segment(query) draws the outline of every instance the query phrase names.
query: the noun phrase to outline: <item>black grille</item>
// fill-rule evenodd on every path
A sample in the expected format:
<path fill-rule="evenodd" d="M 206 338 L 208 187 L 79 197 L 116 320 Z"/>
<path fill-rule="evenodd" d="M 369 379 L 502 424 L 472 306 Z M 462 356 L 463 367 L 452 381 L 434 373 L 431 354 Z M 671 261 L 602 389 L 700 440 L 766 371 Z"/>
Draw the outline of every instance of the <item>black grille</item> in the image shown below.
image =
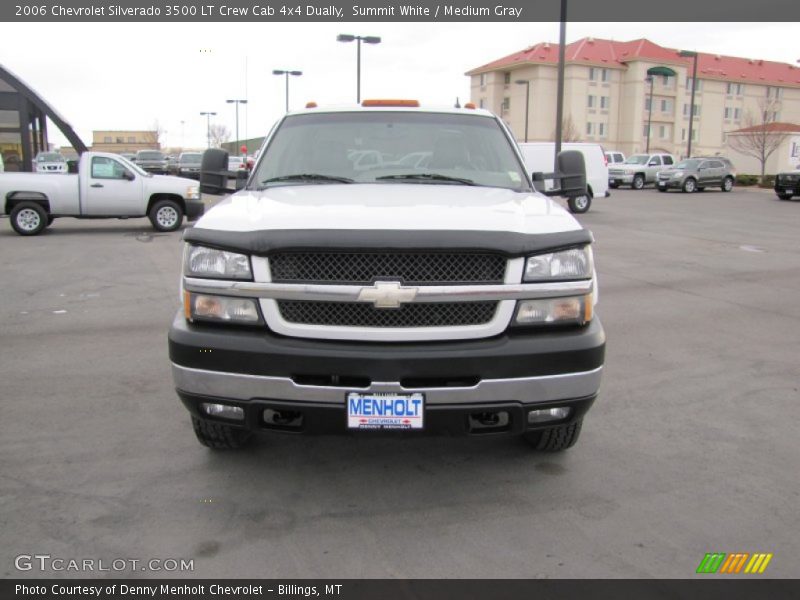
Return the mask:
<path fill-rule="evenodd" d="M 311 301 L 278 301 L 278 306 L 282 316 L 288 322 L 304 324 L 336 326 L 396 328 L 401 327 L 428 327 L 478 325 L 487 323 L 493 318 L 498 302 L 426 303 L 417 303 L 403 304 L 399 309 L 376 309 L 372 304 L 358 303 Z"/>
<path fill-rule="evenodd" d="M 462 284 L 481 284 L 502 283 L 505 275 L 506 260 L 503 256 L 492 254 L 412 253 L 395 253 L 296 252 L 278 254 L 269 258 L 273 282 L 311 282 L 347 284 L 371 284 L 379 280 L 395 280 L 409 285 Z"/>
<path fill-rule="evenodd" d="M 796 182 L 800 181 L 800 175 L 786 174 L 778 174 L 778 182 L 785 183 Z"/>

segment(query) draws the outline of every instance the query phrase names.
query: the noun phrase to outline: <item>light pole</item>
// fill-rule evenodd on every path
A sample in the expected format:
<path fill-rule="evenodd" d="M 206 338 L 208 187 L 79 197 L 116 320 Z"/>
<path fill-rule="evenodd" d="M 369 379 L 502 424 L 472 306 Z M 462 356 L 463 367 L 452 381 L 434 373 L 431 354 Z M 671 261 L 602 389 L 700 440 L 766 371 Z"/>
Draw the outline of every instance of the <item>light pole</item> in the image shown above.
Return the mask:
<path fill-rule="evenodd" d="M 361 56 L 360 47 L 362 42 L 369 44 L 378 44 L 381 42 L 381 38 L 376 36 L 359 36 L 347 34 L 339 34 L 337 37 L 337 41 L 342 42 L 348 42 L 357 41 L 357 103 L 360 103 Z"/>
<path fill-rule="evenodd" d="M 285 75 L 285 112 L 289 112 L 289 76 L 301 76 L 303 71 L 289 70 L 277 70 L 273 70 L 273 75 Z"/>
<path fill-rule="evenodd" d="M 529 112 L 530 83 L 530 81 L 526 80 L 516 80 L 515 83 L 521 85 L 526 85 L 525 115 L 525 119 L 524 140 L 526 144 L 528 141 L 528 134 Z"/>
<path fill-rule="evenodd" d="M 653 105 L 653 95 L 654 75 L 648 75 L 645 80 L 647 82 L 650 84 L 649 102 L 648 112 L 647 133 L 646 153 L 650 154 L 649 153 L 651 130 L 651 125 Z"/>
<path fill-rule="evenodd" d="M 687 152 L 687 158 L 691 157 L 693 126 L 694 117 L 695 95 L 697 71 L 698 53 L 694 51 L 680 51 L 678 56 L 693 58 L 692 82 L 689 115 L 688 143 Z"/>
<path fill-rule="evenodd" d="M 559 51 L 557 82 L 556 117 L 556 133 L 554 159 L 554 172 L 558 172 L 558 155 L 561 151 L 562 143 L 564 89 L 565 73 L 565 57 L 566 35 L 567 5 L 567 0 L 561 0 L 560 4 Z"/>
<path fill-rule="evenodd" d="M 239 130 L 238 109 L 240 104 L 246 104 L 248 100 L 244 99 L 227 99 L 226 102 L 229 103 L 234 103 L 236 108 L 236 119 L 235 123 L 236 129 L 236 148 L 238 151 L 239 143 Z"/>
<path fill-rule="evenodd" d="M 200 115 L 207 117 L 207 147 L 210 148 L 211 137 L 210 132 L 210 116 L 216 116 L 217 112 L 201 112 Z"/>

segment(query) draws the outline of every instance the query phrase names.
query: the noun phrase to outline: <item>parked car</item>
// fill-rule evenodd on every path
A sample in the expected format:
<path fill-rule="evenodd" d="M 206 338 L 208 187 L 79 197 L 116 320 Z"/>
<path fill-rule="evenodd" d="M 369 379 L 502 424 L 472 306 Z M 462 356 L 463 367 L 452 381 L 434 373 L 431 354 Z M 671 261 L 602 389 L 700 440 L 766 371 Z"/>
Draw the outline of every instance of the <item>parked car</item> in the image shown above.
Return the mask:
<path fill-rule="evenodd" d="M 202 153 L 194 152 L 188 152 L 186 153 L 181 153 L 176 163 L 176 175 L 183 177 L 187 177 L 199 179 L 201 162 L 202 160 Z"/>
<path fill-rule="evenodd" d="M 784 200 L 789 200 L 796 196 L 800 196 L 800 164 L 794 171 L 782 172 L 777 174 L 775 180 L 774 189 L 779 199 Z"/>
<path fill-rule="evenodd" d="M 622 163 L 609 168 L 609 184 L 611 188 L 616 188 L 622 185 L 628 185 L 633 189 L 643 189 L 647 184 L 656 183 L 658 171 L 675 164 L 675 158 L 670 154 L 656 153 L 652 154 L 636 154 L 629 157 Z"/>
<path fill-rule="evenodd" d="M 607 165 L 614 165 L 622 163 L 625 161 L 625 157 L 624 153 L 616 151 L 606 151 L 605 154 Z"/>
<path fill-rule="evenodd" d="M 202 216 L 204 208 L 196 181 L 176 177 L 152 175 L 116 154 L 96 152 L 84 152 L 80 157 L 78 175 L 66 174 L 60 177 L 46 177 L 33 173 L 4 174 L 0 181 L 0 214 L 9 214 L 11 227 L 22 236 L 38 235 L 58 217 L 93 218 L 114 218 L 149 217 L 154 229 L 161 231 L 172 231 L 179 228 L 185 215 L 190 221 Z"/>
<path fill-rule="evenodd" d="M 684 159 L 673 166 L 658 173 L 657 188 L 660 192 L 665 192 L 671 189 L 679 189 L 687 193 L 702 191 L 707 187 L 718 186 L 725 192 L 730 192 L 734 186 L 736 173 L 730 160 L 719 157 L 701 158 L 703 157 Z"/>
<path fill-rule="evenodd" d="M 136 153 L 135 162 L 139 167 L 148 172 L 158 174 L 169 174 L 167 157 L 159 151 L 151 150 L 141 150 Z"/>
<path fill-rule="evenodd" d="M 237 155 L 235 156 L 229 156 L 228 163 L 228 171 L 247 171 L 248 167 L 247 158 L 242 156 Z"/>
<path fill-rule="evenodd" d="M 68 172 L 68 167 L 66 159 L 64 156 L 57 152 L 39 152 L 36 156 L 34 161 L 35 167 L 35 172 L 41 173 L 64 174 Z"/>
<path fill-rule="evenodd" d="M 136 162 L 136 153 L 128 152 L 123 152 L 119 154 L 119 155 L 128 160 L 132 162 Z"/>
<path fill-rule="evenodd" d="M 568 142 L 562 144 L 562 150 L 577 150 L 583 154 L 586 172 L 588 196 L 580 196 L 568 199 L 568 206 L 573 213 L 583 213 L 589 210 L 593 197 L 606 197 L 610 195 L 608 188 L 609 182 L 609 171 L 605 161 L 605 156 L 601 145 L 594 143 L 578 143 Z M 531 143 L 520 143 L 519 146 L 529 174 L 535 172 L 548 173 L 553 171 L 555 154 L 555 142 L 533 142 Z M 544 189 L 551 189 L 552 185 L 549 181 Z"/>

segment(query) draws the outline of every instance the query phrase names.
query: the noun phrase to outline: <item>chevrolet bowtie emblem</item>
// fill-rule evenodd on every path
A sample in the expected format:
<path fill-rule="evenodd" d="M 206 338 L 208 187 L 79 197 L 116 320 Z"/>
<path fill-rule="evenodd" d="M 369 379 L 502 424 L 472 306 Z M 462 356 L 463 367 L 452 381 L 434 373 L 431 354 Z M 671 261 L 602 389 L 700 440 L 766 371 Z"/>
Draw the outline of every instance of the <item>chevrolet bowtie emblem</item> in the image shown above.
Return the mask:
<path fill-rule="evenodd" d="M 406 303 L 413 302 L 418 292 L 418 288 L 402 287 L 399 282 L 376 282 L 373 287 L 366 288 L 362 288 L 358 296 L 358 302 L 372 302 L 376 308 L 399 308 L 402 303 Z"/>

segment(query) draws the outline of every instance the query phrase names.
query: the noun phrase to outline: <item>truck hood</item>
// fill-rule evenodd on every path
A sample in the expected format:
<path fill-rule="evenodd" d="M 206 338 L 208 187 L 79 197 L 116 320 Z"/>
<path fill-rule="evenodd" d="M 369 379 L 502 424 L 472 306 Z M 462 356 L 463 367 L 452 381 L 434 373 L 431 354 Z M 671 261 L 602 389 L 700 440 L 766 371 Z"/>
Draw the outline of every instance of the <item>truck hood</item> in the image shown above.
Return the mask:
<path fill-rule="evenodd" d="M 149 189 L 156 191 L 171 191 L 185 197 L 187 187 L 198 187 L 198 182 L 192 179 L 181 177 L 165 175 L 152 175 L 154 176 L 144 178 L 144 185 Z"/>
<path fill-rule="evenodd" d="M 583 229 L 569 212 L 548 198 L 538 193 L 522 193 L 500 188 L 476 187 L 456 185 L 407 184 L 346 184 L 281 186 L 261 191 L 243 190 L 221 201 L 197 222 L 195 228 L 243 232 L 271 230 L 291 230 L 320 229 L 491 231 L 541 234 Z"/>

